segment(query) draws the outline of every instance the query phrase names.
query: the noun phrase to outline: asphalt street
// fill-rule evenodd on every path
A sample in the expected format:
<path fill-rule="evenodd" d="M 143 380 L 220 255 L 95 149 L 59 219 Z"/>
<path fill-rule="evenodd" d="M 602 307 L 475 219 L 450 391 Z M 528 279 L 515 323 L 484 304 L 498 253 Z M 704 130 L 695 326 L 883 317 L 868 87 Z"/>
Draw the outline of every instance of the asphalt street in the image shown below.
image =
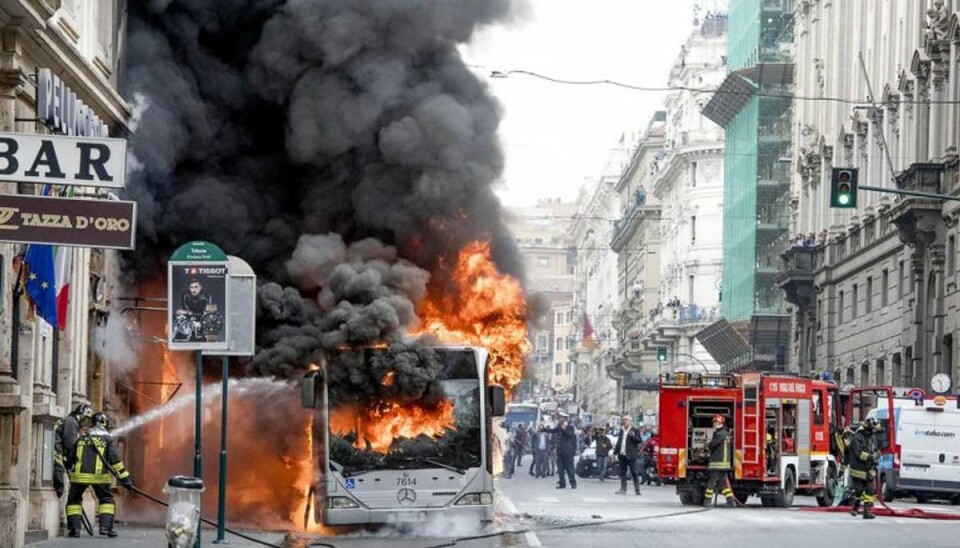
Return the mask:
<path fill-rule="evenodd" d="M 758 499 L 747 500 L 747 507 L 738 509 L 682 507 L 672 487 L 643 486 L 641 496 L 614 494 L 620 483 L 616 480 L 578 479 L 578 489 L 555 489 L 556 477 L 536 479 L 523 470 L 510 479 L 498 479 L 496 523 L 485 528 L 441 519 L 404 528 L 386 527 L 375 530 L 342 531 L 335 536 L 253 532 L 256 538 L 284 548 L 306 548 L 318 540 L 340 548 L 431 548 L 435 547 L 492 548 L 518 546 L 561 548 L 586 548 L 595 546 L 678 548 L 705 545 L 714 548 L 754 546 L 794 548 L 799 542 L 810 546 L 955 547 L 960 522 L 883 517 L 868 522 L 842 513 L 808 511 L 816 506 L 815 499 L 797 496 L 795 509 L 762 508 Z M 106 546 L 133 548 L 163 546 L 162 529 L 120 526 L 120 538 L 57 539 L 36 545 L 45 548 L 88 548 Z M 920 505 L 909 499 L 892 504 L 895 509 L 917 508 L 960 515 L 960 507 L 943 504 Z M 228 535 L 232 546 L 252 547 L 257 545 Z M 205 531 L 204 546 L 213 546 L 214 531 Z"/>
<path fill-rule="evenodd" d="M 595 479 L 580 479 L 576 490 L 555 488 L 555 478 L 536 479 L 523 472 L 498 483 L 502 510 L 514 510 L 519 516 L 516 522 L 533 531 L 522 536 L 527 545 L 555 548 L 580 548 L 596 546 L 679 548 L 704 545 L 713 548 L 754 546 L 794 548 L 798 542 L 813 546 L 843 545 L 889 547 L 909 546 L 954 547 L 960 522 L 883 517 L 868 521 L 845 514 L 810 511 L 817 503 L 812 497 L 796 497 L 794 509 L 763 508 L 756 497 L 747 501 L 747 507 L 733 509 L 684 507 L 680 503 L 672 486 L 643 486 L 641 496 L 633 495 L 631 484 L 626 495 L 616 495 L 619 482 L 609 480 L 603 484 Z M 932 504 L 920 505 L 910 499 L 890 505 L 896 509 L 919 508 L 929 511 L 960 513 L 960 507 Z"/>

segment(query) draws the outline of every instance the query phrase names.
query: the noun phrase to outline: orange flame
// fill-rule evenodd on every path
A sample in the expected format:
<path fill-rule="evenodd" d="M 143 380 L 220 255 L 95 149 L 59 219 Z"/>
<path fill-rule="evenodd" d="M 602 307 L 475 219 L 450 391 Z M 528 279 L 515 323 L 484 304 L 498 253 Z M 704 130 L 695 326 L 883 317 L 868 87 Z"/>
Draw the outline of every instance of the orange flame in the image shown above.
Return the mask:
<path fill-rule="evenodd" d="M 476 241 L 461 249 L 451 277 L 456 286 L 454 292 L 446 292 L 440 297 L 431 296 L 421 305 L 420 316 L 422 324 L 415 334 L 431 333 L 446 343 L 477 345 L 486 348 L 490 353 L 488 381 L 510 390 L 521 381 L 524 359 L 529 350 L 525 317 L 527 304 L 519 281 L 498 271 L 491 257 L 490 243 L 486 241 Z"/>
<path fill-rule="evenodd" d="M 386 453 L 396 438 L 414 438 L 420 435 L 425 435 L 436 438 L 444 435 L 447 429 L 455 429 L 454 405 L 450 402 L 443 399 L 434 404 L 416 402 L 404 405 L 390 402 L 383 403 L 378 406 L 361 409 L 347 404 L 330 411 L 330 431 L 342 437 L 351 433 L 357 434 L 353 445 L 360 449 L 367 449 L 381 453 Z"/>

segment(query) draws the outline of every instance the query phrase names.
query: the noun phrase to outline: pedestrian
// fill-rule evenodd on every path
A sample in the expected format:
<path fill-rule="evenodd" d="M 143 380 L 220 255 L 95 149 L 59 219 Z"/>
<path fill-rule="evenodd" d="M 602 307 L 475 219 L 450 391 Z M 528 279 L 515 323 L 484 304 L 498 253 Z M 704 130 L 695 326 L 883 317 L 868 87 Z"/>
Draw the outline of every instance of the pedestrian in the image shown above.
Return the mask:
<path fill-rule="evenodd" d="M 868 417 L 854 435 L 850 445 L 850 464 L 849 468 L 854 490 L 854 498 L 850 513 L 854 516 L 858 515 L 858 510 L 861 503 L 864 507 L 863 519 L 874 519 L 873 508 L 875 497 L 875 489 L 876 465 L 881 455 L 878 449 L 873 435 L 877 425 L 875 419 Z"/>
<path fill-rule="evenodd" d="M 547 473 L 550 443 L 550 434 L 544 430 L 546 426 L 541 422 L 539 430 L 535 435 L 533 448 L 534 452 L 534 459 L 530 471 L 531 474 L 538 478 L 546 477 Z"/>
<path fill-rule="evenodd" d="M 516 456 L 516 465 L 522 467 L 522 459 L 528 443 L 528 431 L 524 422 L 520 422 L 517 427 L 516 444 L 515 452 Z"/>
<path fill-rule="evenodd" d="M 83 495 L 88 487 L 93 487 L 98 502 L 99 532 L 101 536 L 114 537 L 118 536 L 113 527 L 115 512 L 114 496 L 110 490 L 114 473 L 125 488 L 132 489 L 133 485 L 129 474 L 120 458 L 117 443 L 107 430 L 107 418 L 101 411 L 92 416 L 90 428 L 77 442 L 75 452 L 76 458 L 69 475 L 71 483 L 68 496 L 66 509 L 69 537 L 79 537 L 83 511 L 82 503 Z"/>
<path fill-rule="evenodd" d="M 506 444 L 506 451 L 504 457 L 504 465 L 503 478 L 510 479 L 514 473 L 515 467 L 516 425 L 508 429 Z"/>
<path fill-rule="evenodd" d="M 569 423 L 567 415 L 561 415 L 556 428 L 546 430 L 546 431 L 557 435 L 557 460 L 558 480 L 557 489 L 564 489 L 566 485 L 568 479 L 572 489 L 576 489 L 577 485 L 573 462 L 577 447 L 577 436 L 575 428 Z"/>
<path fill-rule="evenodd" d="M 651 485 L 655 482 L 658 487 L 662 484 L 657 471 L 657 460 L 659 453 L 659 440 L 656 430 L 651 430 L 648 439 L 644 441 L 643 451 L 642 482 L 646 485 Z"/>
<path fill-rule="evenodd" d="M 609 458 L 609 454 L 612 448 L 612 445 L 604 427 L 598 427 L 594 435 L 598 473 L 600 482 L 605 482 L 605 478 L 607 473 Z"/>
<path fill-rule="evenodd" d="M 557 442 L 558 438 L 557 434 L 549 433 L 549 448 L 548 459 L 549 469 L 548 476 L 553 476 L 556 474 L 557 466 Z"/>
<path fill-rule="evenodd" d="M 708 480 L 704 496 L 704 505 L 711 505 L 714 495 L 715 489 L 720 490 L 726 501 L 727 507 L 735 507 L 735 500 L 729 482 L 729 473 L 732 469 L 732 437 L 730 429 L 725 426 L 725 420 L 723 415 L 717 413 L 713 418 L 713 436 L 706 446 L 710 453 L 708 468 Z"/>
<path fill-rule="evenodd" d="M 56 422 L 54 429 L 55 434 L 54 455 L 54 470 L 53 485 L 58 498 L 62 498 L 65 491 L 65 484 L 64 477 L 68 469 L 72 468 L 76 444 L 81 434 L 81 422 L 89 425 L 93 416 L 93 409 L 87 404 L 80 404 L 66 417 Z"/>
<path fill-rule="evenodd" d="M 639 430 L 633 427 L 633 419 L 629 416 L 623 416 L 622 421 L 622 429 L 614 448 L 614 454 L 618 457 L 620 480 L 620 489 L 615 494 L 626 494 L 628 472 L 632 477 L 635 494 L 640 495 L 638 463 L 642 443 Z"/>

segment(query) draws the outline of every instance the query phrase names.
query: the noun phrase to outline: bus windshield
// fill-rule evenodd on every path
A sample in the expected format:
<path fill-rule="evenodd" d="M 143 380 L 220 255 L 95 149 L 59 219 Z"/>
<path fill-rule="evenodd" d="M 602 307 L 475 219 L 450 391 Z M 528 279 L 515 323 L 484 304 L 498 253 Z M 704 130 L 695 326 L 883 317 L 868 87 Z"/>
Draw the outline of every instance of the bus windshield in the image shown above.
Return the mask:
<path fill-rule="evenodd" d="M 329 432 L 329 467 L 348 476 L 377 470 L 441 468 L 463 474 L 467 469 L 480 467 L 482 463 L 481 421 L 482 417 L 480 378 L 473 359 L 465 364 L 462 356 L 458 356 L 459 366 L 450 367 L 448 359 L 438 384 L 443 396 L 428 402 L 412 402 L 388 407 L 382 414 L 347 412 L 352 420 L 332 422 Z M 331 414 L 338 414 L 338 410 L 331 408 Z"/>

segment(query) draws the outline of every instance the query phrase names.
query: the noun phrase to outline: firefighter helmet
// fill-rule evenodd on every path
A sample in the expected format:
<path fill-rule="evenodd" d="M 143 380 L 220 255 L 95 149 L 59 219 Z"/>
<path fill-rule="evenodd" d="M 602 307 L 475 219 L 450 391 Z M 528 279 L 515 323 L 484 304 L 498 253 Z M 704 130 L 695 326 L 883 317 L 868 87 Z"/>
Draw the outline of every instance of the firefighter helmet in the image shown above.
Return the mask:
<path fill-rule="evenodd" d="M 99 413 L 94 414 L 92 418 L 92 425 L 95 427 L 101 427 L 105 429 L 108 427 L 108 420 L 106 415 L 102 412 L 97 412 Z"/>
<path fill-rule="evenodd" d="M 877 430 L 878 424 L 875 418 L 869 417 L 863 422 L 862 427 L 865 431 L 872 431 Z"/>
<path fill-rule="evenodd" d="M 72 413 L 78 420 L 83 417 L 91 418 L 94 414 L 91 406 L 85 403 L 81 403 L 76 407 Z"/>
<path fill-rule="evenodd" d="M 718 424 L 722 425 L 725 423 L 725 419 L 723 415 L 721 414 L 715 414 L 712 422 L 715 424 L 720 423 Z"/>

